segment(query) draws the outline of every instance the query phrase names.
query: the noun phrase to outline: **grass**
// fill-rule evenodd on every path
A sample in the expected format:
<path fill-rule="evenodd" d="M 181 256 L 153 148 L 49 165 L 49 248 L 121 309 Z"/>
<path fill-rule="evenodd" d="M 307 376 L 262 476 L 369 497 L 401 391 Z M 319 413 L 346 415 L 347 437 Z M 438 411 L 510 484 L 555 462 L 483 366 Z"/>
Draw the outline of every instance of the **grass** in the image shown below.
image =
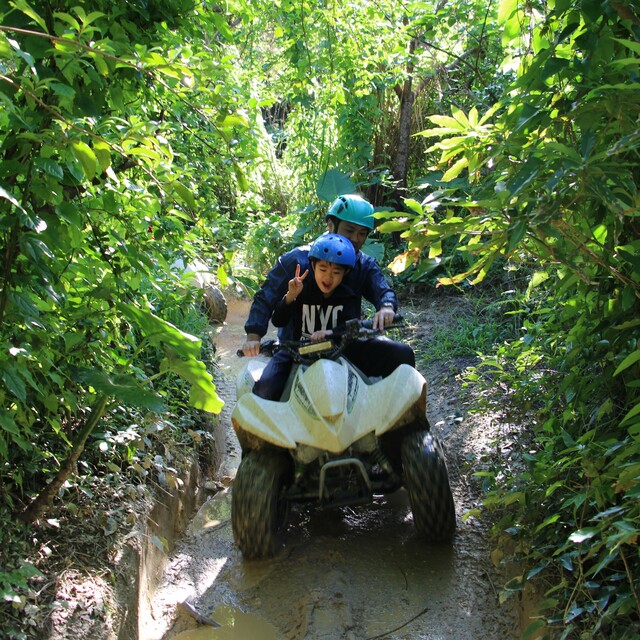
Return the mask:
<path fill-rule="evenodd" d="M 425 335 L 425 330 L 420 327 L 426 320 L 419 315 L 411 321 L 417 334 L 422 333 L 424 338 L 416 341 L 415 351 L 418 367 L 449 361 L 455 358 L 476 358 L 481 354 L 490 352 L 496 344 L 517 338 L 519 326 L 513 316 L 506 315 L 513 307 L 513 301 L 503 294 L 490 291 L 477 294 L 468 294 L 455 299 L 446 317 L 436 319 Z"/>

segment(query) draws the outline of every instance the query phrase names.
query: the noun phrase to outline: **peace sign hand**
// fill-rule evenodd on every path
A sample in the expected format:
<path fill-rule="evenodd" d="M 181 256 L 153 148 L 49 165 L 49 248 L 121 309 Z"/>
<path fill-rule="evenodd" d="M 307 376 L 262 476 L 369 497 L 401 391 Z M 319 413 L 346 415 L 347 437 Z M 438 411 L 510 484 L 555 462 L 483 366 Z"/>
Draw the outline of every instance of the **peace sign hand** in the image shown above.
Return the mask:
<path fill-rule="evenodd" d="M 285 297 L 286 304 L 291 304 L 298 296 L 302 292 L 304 279 L 308 276 L 309 271 L 307 268 L 301 276 L 300 274 L 300 264 L 296 264 L 296 272 L 294 278 L 291 279 L 288 284 L 288 291 Z"/>

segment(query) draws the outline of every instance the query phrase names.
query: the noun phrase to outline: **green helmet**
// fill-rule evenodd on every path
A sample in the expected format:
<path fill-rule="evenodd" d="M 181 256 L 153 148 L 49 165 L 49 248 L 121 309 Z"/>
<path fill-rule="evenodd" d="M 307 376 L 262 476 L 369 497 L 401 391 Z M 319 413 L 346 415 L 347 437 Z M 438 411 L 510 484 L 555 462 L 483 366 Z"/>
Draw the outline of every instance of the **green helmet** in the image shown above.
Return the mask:
<path fill-rule="evenodd" d="M 327 220 L 332 217 L 359 225 L 370 229 L 374 228 L 373 206 L 365 199 L 358 195 L 352 194 L 338 196 L 331 205 L 326 216 Z"/>

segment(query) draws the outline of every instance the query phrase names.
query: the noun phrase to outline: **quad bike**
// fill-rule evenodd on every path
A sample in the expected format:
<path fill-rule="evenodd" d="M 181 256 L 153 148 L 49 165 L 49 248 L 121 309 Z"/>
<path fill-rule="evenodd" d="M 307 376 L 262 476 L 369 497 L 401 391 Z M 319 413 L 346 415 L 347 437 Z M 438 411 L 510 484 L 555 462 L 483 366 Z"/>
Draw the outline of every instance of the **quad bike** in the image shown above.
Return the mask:
<path fill-rule="evenodd" d="M 429 541 L 442 542 L 451 538 L 456 528 L 455 509 L 442 447 L 430 431 L 426 416 L 427 384 L 422 375 L 408 364 L 402 364 L 387 378 L 371 380 L 341 355 L 348 345 L 359 338 L 375 335 L 370 321 L 353 320 L 346 323 L 339 337 L 315 343 L 264 341 L 260 353 L 271 354 L 285 348 L 295 360 L 281 401 L 265 400 L 250 392 L 266 365 L 266 358 L 250 359 L 237 378 L 237 403 L 232 413 L 232 422 L 242 449 L 242 457 L 233 486 L 231 516 L 234 540 L 246 559 L 268 558 L 276 552 L 291 502 L 312 502 L 322 507 L 334 507 L 367 503 L 376 495 L 394 492 L 403 487 L 408 492 L 416 530 Z"/>

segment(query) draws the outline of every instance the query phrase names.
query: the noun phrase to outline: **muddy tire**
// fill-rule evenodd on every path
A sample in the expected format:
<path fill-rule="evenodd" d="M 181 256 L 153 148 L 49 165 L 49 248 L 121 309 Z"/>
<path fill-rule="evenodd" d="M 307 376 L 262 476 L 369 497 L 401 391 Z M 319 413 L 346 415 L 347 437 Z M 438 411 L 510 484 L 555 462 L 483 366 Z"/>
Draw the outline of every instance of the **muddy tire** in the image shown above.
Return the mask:
<path fill-rule="evenodd" d="M 228 311 L 227 302 L 225 297 L 220 289 L 212 284 L 209 284 L 204 287 L 203 296 L 203 303 L 211 323 L 223 324 L 226 319 Z"/>
<path fill-rule="evenodd" d="M 415 525 L 419 534 L 431 542 L 443 542 L 451 539 L 456 529 L 455 508 L 443 451 L 435 436 L 426 431 L 408 434 L 402 442 L 401 451 L 405 487 L 409 495 Z"/>
<path fill-rule="evenodd" d="M 285 523 L 288 509 L 286 501 L 283 496 L 284 490 L 291 478 L 291 459 L 284 453 L 273 449 L 266 448 L 250 451 L 244 455 L 237 472 L 232 491 L 232 504 L 231 517 L 234 540 L 245 558 L 249 560 L 267 558 L 274 555 L 280 544 L 280 533 Z"/>

